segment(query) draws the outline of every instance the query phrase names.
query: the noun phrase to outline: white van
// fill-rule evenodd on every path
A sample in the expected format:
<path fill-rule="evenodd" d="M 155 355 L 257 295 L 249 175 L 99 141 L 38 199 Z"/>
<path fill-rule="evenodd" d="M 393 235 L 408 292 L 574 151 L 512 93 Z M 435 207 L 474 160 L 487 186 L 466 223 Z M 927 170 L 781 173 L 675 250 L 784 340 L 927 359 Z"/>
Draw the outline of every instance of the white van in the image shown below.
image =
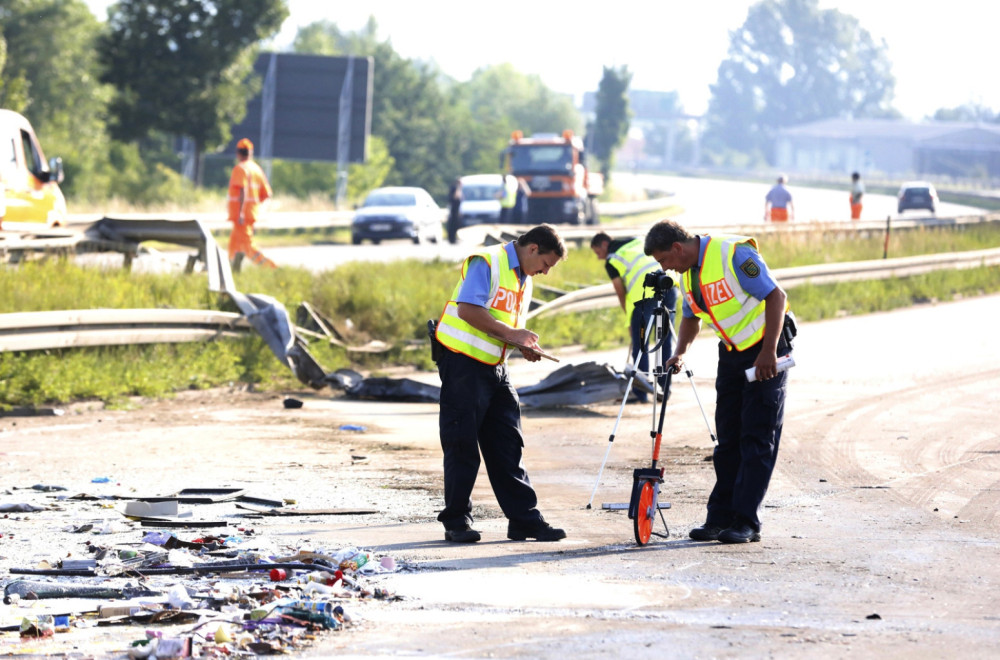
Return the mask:
<path fill-rule="evenodd" d="M 58 184 L 63 180 L 62 160 L 57 158 L 47 161 L 32 127 L 26 118 L 13 111 L 0 109 L 0 222 L 43 222 L 51 226 L 62 226 L 66 224 L 67 212 L 65 200 Z"/>
<path fill-rule="evenodd" d="M 479 174 L 461 177 L 462 200 L 459 208 L 460 226 L 467 226 L 475 224 L 487 224 L 499 222 L 501 208 L 499 198 L 503 183 L 503 177 L 499 174 Z"/>

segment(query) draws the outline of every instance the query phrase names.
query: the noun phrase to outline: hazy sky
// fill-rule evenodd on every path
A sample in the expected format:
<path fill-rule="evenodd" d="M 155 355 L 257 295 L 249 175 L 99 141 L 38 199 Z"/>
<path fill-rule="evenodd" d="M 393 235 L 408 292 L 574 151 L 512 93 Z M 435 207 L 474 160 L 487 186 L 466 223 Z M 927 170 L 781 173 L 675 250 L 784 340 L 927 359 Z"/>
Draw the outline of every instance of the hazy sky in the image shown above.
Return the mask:
<path fill-rule="evenodd" d="M 612 3 L 506 0 L 499 2 L 384 0 L 289 0 L 291 14 L 274 45 L 279 49 L 289 44 L 298 27 L 323 19 L 335 22 L 343 31 L 357 30 L 374 14 L 379 27 L 378 37 L 387 39 L 403 57 L 435 61 L 443 71 L 459 80 L 467 80 L 476 68 L 507 62 L 523 73 L 538 74 L 550 89 L 579 96 L 596 88 L 604 65 L 627 65 L 633 73 L 632 89 L 678 91 L 686 112 L 703 113 L 721 61 L 726 58 L 730 31 L 742 25 L 753 2 L 746 0 L 622 0 Z M 896 80 L 895 106 L 908 118 L 920 119 L 940 108 L 975 103 L 1000 111 L 1000 85 L 992 71 L 1000 6 L 984 0 L 950 0 L 945 3 L 900 3 L 896 0 L 820 0 L 821 8 L 834 8 L 856 17 L 877 41 L 885 40 Z M 102 21 L 110 0 L 86 0 Z"/>

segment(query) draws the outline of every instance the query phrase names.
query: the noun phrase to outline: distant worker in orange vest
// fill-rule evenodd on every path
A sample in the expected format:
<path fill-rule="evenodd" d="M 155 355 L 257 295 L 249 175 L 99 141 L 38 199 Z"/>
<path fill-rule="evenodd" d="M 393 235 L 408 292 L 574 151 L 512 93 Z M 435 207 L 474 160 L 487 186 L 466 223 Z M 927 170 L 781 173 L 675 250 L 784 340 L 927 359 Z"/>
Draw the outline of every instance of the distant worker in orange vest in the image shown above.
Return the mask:
<path fill-rule="evenodd" d="M 784 174 L 778 177 L 777 182 L 766 195 L 765 204 L 764 221 L 785 222 L 794 219 L 794 208 L 791 195 L 785 187 L 786 178 Z"/>
<path fill-rule="evenodd" d="M 859 220 L 862 212 L 862 198 L 864 194 L 864 186 L 860 179 L 860 175 L 857 171 L 851 174 L 852 184 L 850 195 L 851 220 Z"/>
<path fill-rule="evenodd" d="M 256 247 L 253 240 L 254 226 L 259 217 L 260 205 L 272 196 L 272 192 L 265 174 L 253 159 L 253 144 L 249 139 L 243 138 L 237 142 L 237 162 L 232 171 L 228 194 L 228 219 L 233 225 L 228 251 L 230 260 L 234 270 L 239 271 L 242 260 L 246 255 L 257 265 L 277 268 L 276 264 L 261 253 Z"/>

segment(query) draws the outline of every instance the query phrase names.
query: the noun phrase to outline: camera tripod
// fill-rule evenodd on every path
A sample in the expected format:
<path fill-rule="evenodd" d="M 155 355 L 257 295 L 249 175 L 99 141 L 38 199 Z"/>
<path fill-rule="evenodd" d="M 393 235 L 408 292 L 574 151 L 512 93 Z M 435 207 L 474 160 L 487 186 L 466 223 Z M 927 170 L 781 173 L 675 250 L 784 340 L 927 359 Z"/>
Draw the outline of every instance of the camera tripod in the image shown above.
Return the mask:
<path fill-rule="evenodd" d="M 645 545 L 653 535 L 663 538 L 669 538 L 669 529 L 661 509 L 670 509 L 670 502 L 659 502 L 660 486 L 663 482 L 664 468 L 658 465 L 667 400 L 672 375 L 680 371 L 675 367 L 665 369 L 664 364 L 668 358 L 665 351 L 673 342 L 673 325 L 671 317 L 675 310 L 665 308 L 660 298 L 648 321 L 643 335 L 644 341 L 631 352 L 625 373 L 628 378 L 618 415 L 589 501 L 586 508 L 590 509 L 620 423 L 633 383 L 638 372 L 635 367 L 641 354 L 646 353 L 654 367 L 649 371 L 652 378 L 652 423 L 650 433 L 652 443 L 651 462 L 649 468 L 638 468 L 633 470 L 633 482 L 627 516 L 633 521 L 633 530 L 637 544 Z M 693 371 L 685 369 L 713 442 L 717 441 L 699 398 L 693 380 Z M 654 523 L 657 513 L 664 524 L 665 533 L 653 532 Z M 664 378 L 662 397 L 658 392 L 658 383 Z M 604 508 L 620 509 L 624 506 L 604 504 Z M 647 346 L 651 337 L 655 337 L 655 344 L 651 347 Z"/>

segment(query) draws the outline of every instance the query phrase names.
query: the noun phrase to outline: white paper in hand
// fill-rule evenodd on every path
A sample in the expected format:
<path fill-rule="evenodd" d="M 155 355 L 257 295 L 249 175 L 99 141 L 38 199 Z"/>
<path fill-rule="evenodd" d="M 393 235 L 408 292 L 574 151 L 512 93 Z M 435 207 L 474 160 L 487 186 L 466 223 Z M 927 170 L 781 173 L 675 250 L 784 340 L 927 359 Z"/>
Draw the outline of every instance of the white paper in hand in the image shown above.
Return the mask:
<path fill-rule="evenodd" d="M 788 355 L 778 358 L 776 365 L 778 374 L 779 373 L 783 372 L 796 365 L 794 358 L 790 353 Z M 745 374 L 748 381 L 751 382 L 757 380 L 756 375 L 756 367 L 753 366 L 745 370 Z"/>

